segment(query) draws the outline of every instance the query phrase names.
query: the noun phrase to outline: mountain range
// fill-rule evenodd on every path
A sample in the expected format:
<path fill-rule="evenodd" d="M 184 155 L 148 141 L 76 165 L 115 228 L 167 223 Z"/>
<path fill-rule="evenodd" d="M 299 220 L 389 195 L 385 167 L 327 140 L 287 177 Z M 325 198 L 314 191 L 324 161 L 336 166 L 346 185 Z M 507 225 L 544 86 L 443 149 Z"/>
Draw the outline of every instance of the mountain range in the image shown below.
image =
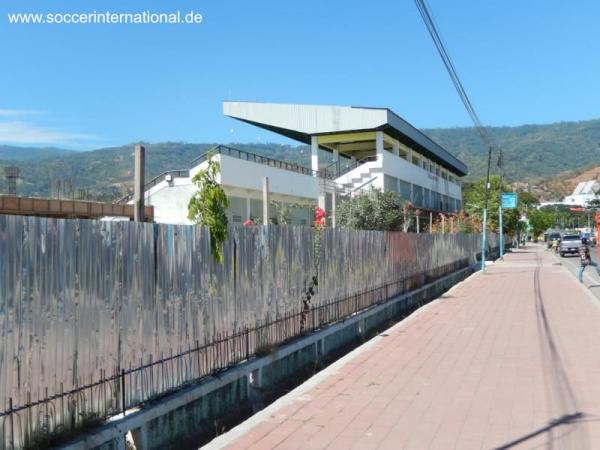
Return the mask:
<path fill-rule="evenodd" d="M 131 188 L 133 179 L 133 143 L 118 147 L 104 148 L 91 151 L 75 151 L 56 148 L 34 148 L 0 145 L 0 168 L 10 165 L 16 165 L 20 168 L 21 178 L 18 184 L 18 194 L 47 197 L 59 190 L 63 196 L 85 191 L 87 197 L 102 200 L 116 199 Z M 492 127 L 488 129 L 494 141 L 503 150 L 502 167 L 498 167 L 498 153 L 494 154 L 492 168 L 493 173 L 504 173 L 508 181 L 539 185 L 570 173 L 576 173 L 600 165 L 600 119 L 585 121 L 511 127 Z M 448 128 L 444 129 L 426 129 L 422 131 L 468 165 L 469 171 L 466 181 L 478 179 L 485 175 L 487 151 L 474 128 Z M 147 151 L 146 158 L 147 180 L 165 171 L 188 168 L 191 160 L 200 155 L 216 144 L 212 143 L 195 143 L 166 142 L 146 144 Z M 232 143 L 231 146 L 242 150 L 309 166 L 310 152 L 306 145 L 295 146 L 276 144 L 244 144 Z M 555 188 L 549 190 L 550 195 L 561 195 Z M 1 192 L 6 191 L 5 183 L 1 183 Z"/>

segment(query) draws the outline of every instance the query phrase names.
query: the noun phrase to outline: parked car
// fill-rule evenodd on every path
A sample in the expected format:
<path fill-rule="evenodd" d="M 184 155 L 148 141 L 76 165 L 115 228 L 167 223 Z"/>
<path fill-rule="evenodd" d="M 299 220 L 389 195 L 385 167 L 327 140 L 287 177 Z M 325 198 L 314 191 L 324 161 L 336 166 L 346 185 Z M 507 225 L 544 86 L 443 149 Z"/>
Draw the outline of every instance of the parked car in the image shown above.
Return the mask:
<path fill-rule="evenodd" d="M 578 234 L 566 234 L 561 237 L 559 248 L 559 252 L 561 257 L 563 257 L 567 254 L 578 254 L 579 250 L 582 245 L 582 240 Z"/>

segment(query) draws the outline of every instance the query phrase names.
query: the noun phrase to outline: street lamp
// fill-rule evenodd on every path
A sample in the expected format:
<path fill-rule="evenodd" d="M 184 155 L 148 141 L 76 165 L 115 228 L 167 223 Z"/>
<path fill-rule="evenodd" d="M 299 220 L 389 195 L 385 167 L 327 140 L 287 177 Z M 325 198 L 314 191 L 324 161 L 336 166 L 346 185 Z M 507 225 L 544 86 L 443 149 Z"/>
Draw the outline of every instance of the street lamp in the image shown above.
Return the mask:
<path fill-rule="evenodd" d="M 485 272 L 485 260 L 486 256 L 485 254 L 487 242 L 487 216 L 488 204 L 490 185 L 490 171 L 491 161 L 492 147 L 491 144 L 488 148 L 488 155 L 487 170 L 484 203 L 483 218 L 482 241 L 482 251 L 481 268 L 482 272 Z"/>

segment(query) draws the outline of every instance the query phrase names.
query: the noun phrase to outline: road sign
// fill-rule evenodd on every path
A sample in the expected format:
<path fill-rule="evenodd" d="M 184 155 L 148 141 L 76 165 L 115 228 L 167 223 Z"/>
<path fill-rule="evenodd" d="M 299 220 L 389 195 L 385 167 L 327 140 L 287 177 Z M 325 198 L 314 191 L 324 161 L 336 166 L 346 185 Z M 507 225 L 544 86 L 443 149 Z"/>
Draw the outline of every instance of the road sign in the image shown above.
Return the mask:
<path fill-rule="evenodd" d="M 517 207 L 517 194 L 515 193 L 502 193 L 501 196 L 501 207 L 504 209 L 513 209 Z"/>

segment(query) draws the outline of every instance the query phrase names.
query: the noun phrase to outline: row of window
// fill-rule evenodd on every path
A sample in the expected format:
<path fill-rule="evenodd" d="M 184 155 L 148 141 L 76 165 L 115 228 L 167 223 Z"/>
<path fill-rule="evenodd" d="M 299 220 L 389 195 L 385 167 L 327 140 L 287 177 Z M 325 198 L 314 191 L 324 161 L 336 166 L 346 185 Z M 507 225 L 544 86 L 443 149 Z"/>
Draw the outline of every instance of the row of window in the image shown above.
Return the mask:
<path fill-rule="evenodd" d="M 313 207 L 286 203 L 275 201 L 271 201 L 269 208 L 271 223 L 277 223 L 295 225 L 307 225 L 312 222 L 313 212 Z M 248 212 L 247 198 L 229 196 L 230 205 L 228 209 L 228 217 L 232 224 L 242 224 L 246 219 L 261 220 L 263 212 L 262 200 L 258 199 L 250 199 Z"/>
<path fill-rule="evenodd" d="M 398 193 L 402 200 L 409 201 L 417 207 L 422 208 L 436 210 L 446 212 L 458 212 L 461 208 L 461 200 L 451 197 L 418 185 L 407 182 L 385 174 L 384 179 L 384 191 L 392 191 Z"/>
<path fill-rule="evenodd" d="M 415 165 L 422 168 L 427 171 L 446 180 L 459 184 L 459 179 L 455 176 L 438 165 L 413 150 L 412 153 L 412 160 L 408 161 Z M 401 146 L 400 155 L 401 158 L 408 160 L 408 147 Z"/>

